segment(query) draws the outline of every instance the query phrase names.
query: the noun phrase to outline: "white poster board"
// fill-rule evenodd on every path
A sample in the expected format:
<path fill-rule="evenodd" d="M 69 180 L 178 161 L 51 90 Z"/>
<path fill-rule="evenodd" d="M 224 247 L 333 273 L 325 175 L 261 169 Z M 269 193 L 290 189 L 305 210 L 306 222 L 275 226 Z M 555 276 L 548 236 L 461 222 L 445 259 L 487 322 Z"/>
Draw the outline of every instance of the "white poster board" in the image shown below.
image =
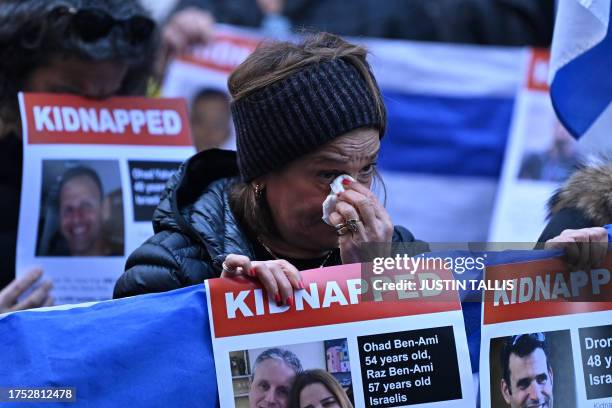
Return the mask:
<path fill-rule="evenodd" d="M 612 256 L 609 255 L 603 267 L 589 271 L 568 271 L 562 261 L 557 258 L 488 267 L 486 272 L 487 280 L 512 276 L 515 281 L 513 290 L 489 292 L 485 298 L 480 359 L 480 377 L 481 407 L 528 406 L 579 408 L 608 406 L 612 404 L 612 284 L 611 278 Z"/>
<path fill-rule="evenodd" d="M 20 94 L 20 104 L 23 127 L 24 159 L 23 179 L 17 253 L 17 277 L 34 267 L 42 267 L 46 278 L 53 282 L 52 294 L 56 304 L 76 303 L 111 299 L 115 281 L 122 274 L 127 256 L 153 234 L 152 217 L 166 183 L 183 161 L 193 154 L 186 107 L 183 99 L 159 99 L 120 97 L 99 101 L 68 95 Z"/>
<path fill-rule="evenodd" d="M 547 212 L 546 205 L 555 190 L 568 177 L 577 161 L 578 156 L 576 142 L 558 121 L 552 107 L 547 82 L 549 53 L 542 50 L 532 50 L 531 57 L 522 89 L 517 94 L 512 122 L 502 172 L 490 229 L 489 242 L 535 242 L 545 227 Z"/>
<path fill-rule="evenodd" d="M 351 264 L 302 272 L 304 289 L 295 291 L 290 305 L 278 306 L 255 282 L 226 279 L 212 279 L 206 281 L 209 316 L 221 407 L 244 407 L 266 400 L 284 406 L 295 377 L 295 368 L 280 367 L 284 371 L 264 365 L 266 354 L 290 356 L 287 360 L 298 360 L 304 370 L 320 369 L 332 374 L 348 396 L 352 396 L 355 407 L 462 407 L 475 406 L 471 368 L 462 314 L 457 292 L 419 289 L 421 278 L 431 281 L 453 279 L 449 271 L 409 275 L 405 278 L 417 283 L 411 293 L 400 290 L 383 293 L 375 291 L 374 279 L 363 279 L 361 264 Z M 271 385 L 285 389 L 281 395 L 271 395 Z"/>

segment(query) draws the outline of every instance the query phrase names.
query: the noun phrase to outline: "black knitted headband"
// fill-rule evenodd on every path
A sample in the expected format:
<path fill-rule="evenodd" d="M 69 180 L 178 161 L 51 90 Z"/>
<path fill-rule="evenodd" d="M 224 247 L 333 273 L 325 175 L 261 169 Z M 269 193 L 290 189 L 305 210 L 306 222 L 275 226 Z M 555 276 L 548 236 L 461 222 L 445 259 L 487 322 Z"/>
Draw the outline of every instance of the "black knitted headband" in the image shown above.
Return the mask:
<path fill-rule="evenodd" d="M 286 164 L 315 150 L 330 141 L 352 130 L 363 127 L 383 128 L 382 118 L 377 109 L 374 97 L 356 67 L 340 58 L 309 66 L 285 78 L 232 103 L 232 112 L 237 138 L 238 164 L 242 180 L 246 182 L 274 170 L 281 168 Z"/>

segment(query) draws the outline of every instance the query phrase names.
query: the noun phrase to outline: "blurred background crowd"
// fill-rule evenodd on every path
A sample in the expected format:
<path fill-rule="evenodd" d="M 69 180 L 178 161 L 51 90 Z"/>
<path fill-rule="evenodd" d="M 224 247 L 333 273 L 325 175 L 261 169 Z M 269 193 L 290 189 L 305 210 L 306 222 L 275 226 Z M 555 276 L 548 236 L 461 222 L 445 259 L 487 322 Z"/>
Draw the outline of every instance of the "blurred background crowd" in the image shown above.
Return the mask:
<path fill-rule="evenodd" d="M 199 12 L 205 13 L 216 22 L 256 28 L 296 31 L 305 28 L 326 31 L 347 36 L 360 36 L 410 40 L 495 45 L 529 45 L 543 47 L 549 46 L 552 38 L 554 18 L 554 0 L 531 1 L 527 0 L 393 0 L 380 1 L 372 0 L 236 0 L 230 1 L 212 0 L 155 1 L 154 13 L 160 21 L 172 21 L 181 12 L 187 10 L 194 15 Z"/>
<path fill-rule="evenodd" d="M 255 29 L 265 37 L 285 38 L 292 34 L 311 31 L 326 31 L 345 36 L 409 40 L 414 41 L 501 46 L 526 46 L 547 48 L 551 45 L 555 11 L 555 0 L 533 1 L 525 0 L 388 0 L 383 2 L 372 0 L 234 0 L 159 0 L 146 5 L 162 26 L 161 57 L 158 61 L 158 79 L 162 80 L 164 69 L 172 58 L 186 50 L 188 46 L 208 41 L 215 34 L 215 23 Z M 195 144 L 198 150 L 215 147 L 233 147 L 229 122 L 229 101 L 224 93 L 214 89 L 202 89 L 192 100 L 192 128 Z"/>

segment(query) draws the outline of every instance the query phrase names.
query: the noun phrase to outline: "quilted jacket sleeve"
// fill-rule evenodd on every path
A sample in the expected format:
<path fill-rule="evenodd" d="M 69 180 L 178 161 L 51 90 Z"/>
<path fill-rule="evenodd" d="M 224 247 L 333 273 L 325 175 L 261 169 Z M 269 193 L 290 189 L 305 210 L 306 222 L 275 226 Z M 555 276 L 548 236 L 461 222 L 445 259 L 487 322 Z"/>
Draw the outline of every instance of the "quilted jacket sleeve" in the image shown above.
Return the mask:
<path fill-rule="evenodd" d="M 161 292 L 201 283 L 206 279 L 217 276 L 210 261 L 201 246 L 193 242 L 187 235 L 174 231 L 163 231 L 154 235 L 130 255 L 126 263 L 124 274 L 119 278 L 115 285 L 113 297 L 118 298 L 147 293 Z"/>

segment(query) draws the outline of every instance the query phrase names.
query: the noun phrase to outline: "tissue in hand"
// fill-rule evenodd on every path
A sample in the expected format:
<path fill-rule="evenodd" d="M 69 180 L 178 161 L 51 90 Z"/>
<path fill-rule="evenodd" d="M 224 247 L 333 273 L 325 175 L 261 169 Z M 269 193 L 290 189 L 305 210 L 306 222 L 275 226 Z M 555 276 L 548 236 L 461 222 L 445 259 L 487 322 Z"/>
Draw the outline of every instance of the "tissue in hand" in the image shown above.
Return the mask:
<path fill-rule="evenodd" d="M 341 192 L 345 191 L 343 184 L 342 185 L 343 180 L 349 180 L 352 182 L 356 181 L 350 176 L 345 174 L 337 177 L 330 185 L 331 190 L 329 194 L 323 203 L 322 207 L 323 215 L 322 219 L 327 225 L 333 226 L 330 222 L 329 218 L 330 214 L 334 211 L 337 201 L 337 194 Z"/>

